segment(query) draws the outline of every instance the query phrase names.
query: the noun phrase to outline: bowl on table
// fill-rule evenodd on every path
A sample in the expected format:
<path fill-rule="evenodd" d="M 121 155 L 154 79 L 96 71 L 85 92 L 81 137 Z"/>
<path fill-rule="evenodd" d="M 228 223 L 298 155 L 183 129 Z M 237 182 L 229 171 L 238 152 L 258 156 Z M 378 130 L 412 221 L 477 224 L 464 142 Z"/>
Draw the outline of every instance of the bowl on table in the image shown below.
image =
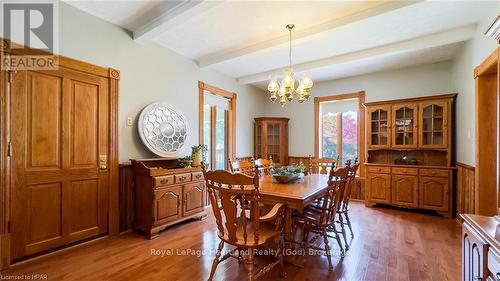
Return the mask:
<path fill-rule="evenodd" d="M 296 174 L 294 175 L 274 175 L 272 176 L 277 182 L 282 183 L 288 183 L 299 179 L 303 177 L 303 174 Z"/>

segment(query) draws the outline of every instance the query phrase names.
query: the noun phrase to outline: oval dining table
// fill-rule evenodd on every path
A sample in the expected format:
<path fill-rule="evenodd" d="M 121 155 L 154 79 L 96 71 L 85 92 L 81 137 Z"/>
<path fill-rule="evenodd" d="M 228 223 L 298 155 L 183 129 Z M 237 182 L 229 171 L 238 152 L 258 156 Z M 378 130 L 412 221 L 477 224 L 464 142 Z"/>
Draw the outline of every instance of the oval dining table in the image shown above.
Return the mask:
<path fill-rule="evenodd" d="M 323 196 L 328 187 L 328 175 L 318 174 L 309 174 L 301 179 L 291 182 L 282 184 L 275 181 L 274 182 L 272 177 L 267 175 L 261 178 L 259 182 L 259 192 L 261 201 L 269 204 L 281 203 L 285 205 L 284 216 L 284 223 L 283 225 L 285 248 L 290 249 L 292 242 L 292 210 L 296 210 L 300 213 L 307 206 L 312 204 L 317 199 Z"/>

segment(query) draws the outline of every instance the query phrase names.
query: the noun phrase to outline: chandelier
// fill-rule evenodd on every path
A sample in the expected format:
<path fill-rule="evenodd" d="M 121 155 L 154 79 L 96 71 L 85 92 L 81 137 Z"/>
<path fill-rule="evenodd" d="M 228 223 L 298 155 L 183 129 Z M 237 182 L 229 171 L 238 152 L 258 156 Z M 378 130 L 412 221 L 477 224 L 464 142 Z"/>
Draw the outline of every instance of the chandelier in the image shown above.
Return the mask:
<path fill-rule="evenodd" d="M 270 100 L 274 103 L 279 97 L 279 104 L 283 107 L 289 102 L 293 101 L 296 95 L 299 103 L 301 103 L 309 99 L 310 95 L 310 91 L 313 85 L 313 82 L 309 76 L 306 73 L 299 82 L 296 89 L 296 82 L 294 76 L 292 65 L 291 55 L 292 37 L 292 29 L 296 26 L 293 24 L 285 25 L 289 32 L 289 64 L 288 68 L 284 70 L 284 79 L 279 82 L 274 74 L 267 88 L 270 93 Z"/>

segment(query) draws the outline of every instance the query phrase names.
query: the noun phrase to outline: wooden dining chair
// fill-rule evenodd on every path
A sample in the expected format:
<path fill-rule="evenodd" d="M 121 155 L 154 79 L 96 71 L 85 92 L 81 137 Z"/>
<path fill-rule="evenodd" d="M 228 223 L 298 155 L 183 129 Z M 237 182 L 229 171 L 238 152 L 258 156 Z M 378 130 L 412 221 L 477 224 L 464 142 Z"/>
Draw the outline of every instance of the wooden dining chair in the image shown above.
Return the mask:
<path fill-rule="evenodd" d="M 341 228 L 341 231 L 344 239 L 346 251 L 350 248 L 347 240 L 347 236 L 345 228 L 345 224 L 349 228 L 351 235 L 353 239 L 354 235 L 352 227 L 348 213 L 349 209 L 349 203 L 351 196 L 351 192 L 352 188 L 355 184 L 356 179 L 356 175 L 359 168 L 359 163 L 357 158 L 356 158 L 353 165 L 351 165 L 351 160 L 347 160 L 346 165 L 350 167 L 348 172 L 347 179 L 344 192 L 343 199 L 339 207 L 338 213 L 338 218 L 339 218 L 338 222 Z"/>
<path fill-rule="evenodd" d="M 333 169 L 335 165 L 335 160 L 330 158 L 312 158 L 310 155 L 309 164 L 309 173 L 312 174 L 328 174 L 328 171 Z"/>
<path fill-rule="evenodd" d="M 249 161 L 235 159 L 234 161 L 229 158 L 228 157 L 228 162 L 229 170 L 233 173 L 239 173 L 250 176 L 253 176 L 256 170 L 255 169 L 255 164 L 253 158 Z"/>
<path fill-rule="evenodd" d="M 329 236 L 326 229 L 333 228 L 334 237 L 339 245 L 343 257 L 345 253 L 340 237 L 340 233 L 335 228 L 336 215 L 343 198 L 343 194 L 347 180 L 347 177 L 350 167 L 346 166 L 335 170 L 333 169 L 329 172 L 328 188 L 323 197 L 321 208 L 316 208 L 312 206 L 309 206 L 304 209 L 302 213 L 294 216 L 294 220 L 295 224 L 302 224 L 303 228 L 303 238 L 302 245 L 307 248 L 313 248 L 325 251 L 328 259 L 330 269 L 333 269 L 330 248 L 328 238 L 333 236 Z M 320 236 L 324 239 L 325 249 L 316 248 L 313 244 Z M 316 235 L 309 241 L 309 234 L 312 233 Z"/>
<path fill-rule="evenodd" d="M 204 168 L 203 172 L 217 227 L 217 234 L 220 240 L 208 280 L 212 280 L 219 263 L 231 257 L 245 263 L 248 274 L 248 280 L 254 280 L 273 269 L 278 263 L 281 267 L 283 276 L 286 276 L 283 263 L 282 245 L 280 237 L 282 233 L 282 225 L 273 223 L 282 213 L 284 204 L 277 204 L 266 214 L 261 217 L 259 191 L 259 177 L 256 170 L 253 177 L 238 173 L 234 174 L 224 170 L 206 171 Z M 254 274 L 254 249 L 260 247 L 270 240 L 278 240 L 276 256 L 277 259 Z M 225 243 L 236 247 L 221 257 L 221 252 Z M 250 208 L 244 208 L 247 201 Z M 245 255 L 241 255 L 241 251 L 246 251 Z"/>
<path fill-rule="evenodd" d="M 255 161 L 255 166 L 259 168 L 258 169 L 260 174 L 260 176 L 266 175 L 269 175 L 269 173 L 273 165 L 272 158 L 272 156 L 270 156 L 269 159 L 266 159 L 260 158 L 256 160 Z"/>

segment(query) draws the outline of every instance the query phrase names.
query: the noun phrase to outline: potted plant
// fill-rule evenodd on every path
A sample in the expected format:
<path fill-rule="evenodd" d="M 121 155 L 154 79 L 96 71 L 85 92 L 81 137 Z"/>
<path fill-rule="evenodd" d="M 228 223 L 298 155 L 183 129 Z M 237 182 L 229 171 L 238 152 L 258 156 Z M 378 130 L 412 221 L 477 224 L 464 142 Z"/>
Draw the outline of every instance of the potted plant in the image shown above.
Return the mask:
<path fill-rule="evenodd" d="M 202 161 L 203 161 L 203 154 L 205 150 L 206 152 L 206 147 L 207 146 L 203 145 L 192 146 L 192 153 L 191 157 L 193 162 L 192 161 L 192 166 L 195 167 L 196 167 L 200 166 Z"/>
<path fill-rule="evenodd" d="M 187 156 L 182 158 L 181 158 L 178 160 L 181 167 L 186 168 L 190 168 L 192 164 L 193 161 L 191 156 Z"/>

